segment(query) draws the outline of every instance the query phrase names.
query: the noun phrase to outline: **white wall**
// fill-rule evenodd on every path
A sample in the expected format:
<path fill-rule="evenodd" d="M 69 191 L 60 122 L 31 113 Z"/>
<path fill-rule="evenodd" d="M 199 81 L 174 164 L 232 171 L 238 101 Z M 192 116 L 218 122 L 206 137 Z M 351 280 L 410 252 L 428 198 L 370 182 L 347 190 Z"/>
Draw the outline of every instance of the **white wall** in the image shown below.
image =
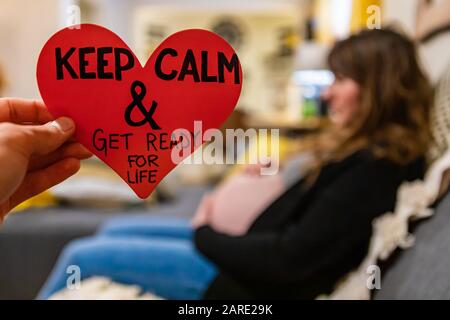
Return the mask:
<path fill-rule="evenodd" d="M 450 33 L 447 33 L 440 36 L 425 44 L 419 46 L 419 51 L 422 62 L 432 81 L 435 82 L 440 78 L 450 64 Z M 397 25 L 399 26 L 411 36 L 415 36 L 415 29 L 417 10 L 418 0 L 383 0 L 383 18 L 385 23 Z M 450 1 L 448 0 L 439 0 L 442 1 Z"/>
<path fill-rule="evenodd" d="M 246 47 L 250 50 L 244 50 L 238 54 L 251 81 L 244 82 L 245 90 L 241 103 L 253 108 L 267 110 L 271 102 L 271 96 L 268 92 L 262 66 L 266 57 L 275 46 L 275 29 L 292 23 L 301 14 L 299 3 L 303 0 L 162 0 L 84 0 L 81 14 L 82 22 L 92 22 L 106 26 L 118 34 L 134 49 L 139 51 L 142 40 L 139 35 L 140 29 L 148 20 L 161 21 L 168 25 L 173 32 L 185 28 L 206 27 L 217 14 L 227 13 L 241 17 L 247 29 L 247 42 Z M 7 78 L 10 84 L 5 95 L 35 98 L 39 97 L 35 76 L 36 63 L 40 51 L 46 40 L 62 26 L 64 7 L 78 0 L 0 0 L 0 7 L 0 57 L 0 64 L 4 67 Z M 166 20 L 160 15 L 165 10 L 174 10 L 180 13 L 177 19 Z"/>
<path fill-rule="evenodd" d="M 418 2 L 417 0 L 383 0 L 383 19 L 385 23 L 398 25 L 402 27 L 404 31 L 405 31 L 411 35 L 414 35 L 415 27 L 415 22 L 417 10 L 416 10 Z"/>
<path fill-rule="evenodd" d="M 208 29 L 216 18 L 224 15 L 231 16 L 239 22 L 244 32 L 244 44 L 238 54 L 243 68 L 244 78 L 242 92 L 238 106 L 250 112 L 269 113 L 273 111 L 276 95 L 273 89 L 275 85 L 268 76 L 266 67 L 268 63 L 266 59 L 277 49 L 277 31 L 281 27 L 292 26 L 297 28 L 299 15 L 297 10 L 291 10 L 248 12 L 221 11 L 193 10 L 173 10 L 158 6 L 143 6 L 135 9 L 133 34 L 135 35 L 134 41 L 140 60 L 144 63 L 148 57 L 148 53 L 146 49 L 145 34 L 149 24 L 154 24 L 164 26 L 168 34 L 188 28 L 203 28 Z"/>
<path fill-rule="evenodd" d="M 5 94 L 11 96 L 18 96 L 22 97 L 35 98 L 39 97 L 35 75 L 37 59 L 40 51 L 46 40 L 57 30 L 58 22 L 58 0 L 1 0 L 0 5 L 0 63 L 4 69 L 9 86 L 6 89 Z"/>
<path fill-rule="evenodd" d="M 248 95 L 244 96 L 242 102 L 253 108 L 267 109 L 271 102 L 266 93 L 270 90 L 253 89 L 262 87 L 264 82 L 261 68 L 256 67 L 258 63 L 262 63 L 266 51 L 274 47 L 270 29 L 282 23 L 282 16 L 287 15 L 293 17 L 288 19 L 300 19 L 301 15 L 300 4 L 302 0 L 107 0 L 85 0 L 93 10 L 88 14 L 82 13 L 83 20 L 104 25 L 117 33 L 127 41 L 131 47 L 139 49 L 139 36 L 135 36 L 138 26 L 145 18 L 148 6 L 156 8 L 163 6 L 181 11 L 186 13 L 201 9 L 205 17 L 193 19 L 188 17 L 178 25 L 173 25 L 173 29 L 187 27 L 207 25 L 214 14 L 218 12 L 229 12 L 238 16 L 253 16 L 248 31 L 254 35 L 251 39 L 252 45 L 257 43 L 262 49 L 257 52 L 241 52 L 240 56 L 255 83 L 248 87 Z M 60 3 L 68 0 L 0 0 L 0 61 L 10 84 L 5 93 L 10 96 L 39 97 L 35 76 L 35 69 L 38 55 L 44 43 L 61 26 Z M 386 22 L 399 24 L 412 35 L 414 28 L 417 0 L 384 0 L 383 18 Z M 437 79 L 442 70 L 449 62 L 450 36 L 446 35 L 421 48 L 423 60 L 433 79 Z M 279 14 L 279 18 L 269 18 L 266 13 Z M 136 17 L 140 22 L 134 19 L 136 10 L 138 11 Z M 271 27 L 264 26 L 267 21 Z M 155 15 L 150 19 L 158 19 Z"/>

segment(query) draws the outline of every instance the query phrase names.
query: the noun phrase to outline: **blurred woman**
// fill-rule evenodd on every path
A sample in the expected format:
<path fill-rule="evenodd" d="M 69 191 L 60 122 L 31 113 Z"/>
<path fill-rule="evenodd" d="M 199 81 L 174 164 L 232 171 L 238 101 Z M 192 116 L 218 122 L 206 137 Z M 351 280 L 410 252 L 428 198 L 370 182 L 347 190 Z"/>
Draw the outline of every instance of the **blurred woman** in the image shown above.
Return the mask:
<path fill-rule="evenodd" d="M 339 279 L 358 266 L 366 255 L 371 236 L 373 218 L 394 209 L 397 189 L 402 182 L 421 178 L 425 169 L 425 155 L 430 137 L 429 118 L 432 90 L 417 61 L 415 46 L 409 39 L 391 30 L 374 30 L 362 32 L 336 44 L 329 56 L 329 66 L 335 75 L 335 82 L 323 96 L 329 101 L 331 125 L 321 133 L 305 141 L 302 149 L 311 154 L 313 160 L 306 177 L 291 186 L 254 220 L 244 234 L 236 236 L 219 232 L 211 226 L 213 199 L 205 198 L 194 218 L 195 233 L 188 224 L 179 220 L 155 221 L 146 236 L 126 237 L 99 237 L 80 240 L 70 245 L 64 252 L 40 296 L 45 298 L 65 286 L 67 265 L 79 265 L 83 277 L 102 275 L 124 283 L 133 283 L 164 298 L 176 299 L 223 298 L 288 298 L 311 299 L 331 292 Z"/>

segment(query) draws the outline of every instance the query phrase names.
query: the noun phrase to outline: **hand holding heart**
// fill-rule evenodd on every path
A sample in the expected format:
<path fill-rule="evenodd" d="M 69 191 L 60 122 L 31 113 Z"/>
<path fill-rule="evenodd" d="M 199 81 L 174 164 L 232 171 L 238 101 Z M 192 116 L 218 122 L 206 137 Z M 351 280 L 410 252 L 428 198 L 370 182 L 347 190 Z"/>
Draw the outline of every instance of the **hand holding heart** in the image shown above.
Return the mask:
<path fill-rule="evenodd" d="M 90 157 L 91 153 L 78 143 L 69 141 L 75 130 L 75 124 L 69 118 L 61 118 L 54 121 L 44 104 L 36 101 L 15 99 L 0 99 L 0 216 L 0 222 L 2 222 L 7 213 L 18 204 L 35 195 L 61 182 L 78 171 L 80 164 L 80 160 Z"/>
<path fill-rule="evenodd" d="M 187 30 L 175 33 L 162 42 L 150 57 L 145 65 L 141 66 L 137 58 L 122 40 L 111 31 L 97 25 L 83 24 L 77 28 L 61 30 L 48 40 L 41 52 L 37 67 L 37 78 L 40 91 L 45 103 L 54 117 L 66 116 L 74 120 L 77 127 L 75 138 L 108 165 L 142 198 L 146 198 L 163 178 L 179 163 L 173 161 L 173 153 L 182 150 L 182 155 L 176 159 L 184 159 L 203 143 L 191 142 L 202 136 L 208 129 L 217 128 L 224 122 L 234 109 L 240 94 L 242 83 L 242 70 L 236 54 L 231 46 L 222 38 L 206 30 Z M 174 133 L 181 129 L 188 133 L 184 136 L 174 139 Z M 195 123 L 201 121 L 201 131 L 197 133 Z M 183 146 L 187 141 L 188 147 Z"/>

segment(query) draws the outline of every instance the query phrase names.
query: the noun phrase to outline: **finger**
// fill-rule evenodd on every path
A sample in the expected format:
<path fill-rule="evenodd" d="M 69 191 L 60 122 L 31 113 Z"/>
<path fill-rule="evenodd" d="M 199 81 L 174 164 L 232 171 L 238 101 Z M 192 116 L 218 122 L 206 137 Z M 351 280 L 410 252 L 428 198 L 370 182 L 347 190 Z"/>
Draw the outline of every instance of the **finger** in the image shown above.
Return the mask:
<path fill-rule="evenodd" d="M 212 194 L 208 194 L 205 200 L 205 207 L 204 205 L 205 212 L 208 216 L 213 210 L 214 198 Z"/>
<path fill-rule="evenodd" d="M 71 119 L 64 117 L 43 125 L 22 126 L 23 133 L 25 133 L 17 144 L 15 148 L 21 148 L 22 153 L 26 156 L 39 155 L 45 155 L 51 153 L 56 150 L 67 141 L 73 134 L 75 130 L 75 124 Z"/>
<path fill-rule="evenodd" d="M 0 98 L 0 122 L 10 122 L 19 124 L 26 123 L 43 124 L 53 120 L 53 118 L 43 102 L 36 100 L 32 100 L 12 98 Z"/>
<path fill-rule="evenodd" d="M 60 183 L 76 173 L 80 167 L 80 161 L 75 158 L 66 158 L 41 170 L 33 172 L 27 174 L 21 185 L 14 194 L 10 198 L 10 210 L 22 202 Z"/>
<path fill-rule="evenodd" d="M 213 209 L 213 200 L 214 198 L 212 194 L 205 194 L 202 199 L 200 204 L 195 215 L 191 221 L 191 225 L 196 229 L 203 225 L 206 225 L 210 223 L 212 211 Z"/>
<path fill-rule="evenodd" d="M 249 172 L 250 175 L 255 176 L 260 176 L 261 174 L 261 169 L 264 168 L 270 167 L 271 162 L 271 158 L 267 157 L 262 157 L 257 164 L 253 165 L 251 165 Z"/>
<path fill-rule="evenodd" d="M 244 171 L 246 174 L 251 175 L 255 174 L 255 171 L 256 173 L 259 167 L 257 164 L 250 164 L 245 167 Z"/>
<path fill-rule="evenodd" d="M 76 158 L 80 160 L 89 159 L 92 155 L 92 153 L 79 143 L 70 142 L 65 144 L 53 152 L 47 155 L 39 156 L 35 156 L 31 157 L 28 168 L 28 171 L 34 171 L 48 166 L 63 159 L 68 158 Z"/>
<path fill-rule="evenodd" d="M 254 176 L 258 175 L 260 170 L 261 166 L 260 164 L 251 164 L 250 166 L 249 164 L 246 170 L 246 174 L 253 176 Z"/>
<path fill-rule="evenodd" d="M 212 193 L 206 193 L 204 197 L 204 201 L 206 206 L 211 206 L 213 202 L 214 197 Z"/>
<path fill-rule="evenodd" d="M 200 204 L 198 208 L 200 215 L 205 215 L 209 213 L 212 209 L 213 200 L 213 196 L 210 194 L 205 194 L 202 199 Z"/>

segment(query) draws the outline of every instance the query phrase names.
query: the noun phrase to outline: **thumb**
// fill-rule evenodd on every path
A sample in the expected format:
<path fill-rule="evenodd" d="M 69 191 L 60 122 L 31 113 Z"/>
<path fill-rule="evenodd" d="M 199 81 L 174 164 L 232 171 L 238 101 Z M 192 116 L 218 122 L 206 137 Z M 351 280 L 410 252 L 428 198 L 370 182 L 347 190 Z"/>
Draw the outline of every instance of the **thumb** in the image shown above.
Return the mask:
<path fill-rule="evenodd" d="M 30 141 L 26 142 L 28 146 L 29 154 L 37 154 L 41 155 L 50 153 L 56 150 L 74 134 L 75 130 L 75 123 L 70 118 L 62 117 L 43 125 L 27 126 L 27 129 L 30 130 Z"/>

